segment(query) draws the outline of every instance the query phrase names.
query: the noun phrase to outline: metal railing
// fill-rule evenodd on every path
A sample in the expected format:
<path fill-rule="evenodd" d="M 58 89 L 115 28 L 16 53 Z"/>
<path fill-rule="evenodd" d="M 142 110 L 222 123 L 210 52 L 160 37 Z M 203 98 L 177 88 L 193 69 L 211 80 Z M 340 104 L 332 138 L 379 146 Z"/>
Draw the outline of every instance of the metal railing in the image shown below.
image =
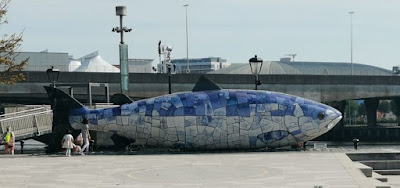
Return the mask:
<path fill-rule="evenodd" d="M 38 136 L 44 134 L 51 133 L 52 129 L 53 119 L 53 114 L 52 110 L 47 107 L 43 107 L 39 108 L 7 114 L 0 115 L 0 121 L 1 133 L 5 134 L 7 127 L 11 127 L 17 140 L 28 138 L 35 136 Z"/>

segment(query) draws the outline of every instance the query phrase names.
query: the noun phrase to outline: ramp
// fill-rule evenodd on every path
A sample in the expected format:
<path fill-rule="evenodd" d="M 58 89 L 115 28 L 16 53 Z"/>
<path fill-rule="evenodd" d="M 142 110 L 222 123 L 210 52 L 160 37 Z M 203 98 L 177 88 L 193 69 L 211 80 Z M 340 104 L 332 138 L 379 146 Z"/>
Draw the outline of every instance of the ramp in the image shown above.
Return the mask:
<path fill-rule="evenodd" d="M 41 107 L 28 110 L 21 111 L 13 113 L 4 114 L 0 116 L 0 121 L 1 133 L 5 133 L 8 126 L 10 126 L 15 135 L 15 140 L 20 140 L 42 135 L 47 134 L 52 132 L 53 113 L 49 106 L 45 106 Z"/>

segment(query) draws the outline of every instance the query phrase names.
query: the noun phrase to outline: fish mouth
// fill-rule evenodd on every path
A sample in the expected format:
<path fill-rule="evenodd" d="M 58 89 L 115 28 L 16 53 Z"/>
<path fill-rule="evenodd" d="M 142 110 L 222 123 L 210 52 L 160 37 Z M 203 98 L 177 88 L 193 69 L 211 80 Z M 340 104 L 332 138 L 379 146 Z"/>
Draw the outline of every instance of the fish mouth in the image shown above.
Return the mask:
<path fill-rule="evenodd" d="M 340 116 L 336 118 L 330 122 L 326 125 L 327 130 L 329 130 L 333 128 L 342 118 L 342 116 Z"/>

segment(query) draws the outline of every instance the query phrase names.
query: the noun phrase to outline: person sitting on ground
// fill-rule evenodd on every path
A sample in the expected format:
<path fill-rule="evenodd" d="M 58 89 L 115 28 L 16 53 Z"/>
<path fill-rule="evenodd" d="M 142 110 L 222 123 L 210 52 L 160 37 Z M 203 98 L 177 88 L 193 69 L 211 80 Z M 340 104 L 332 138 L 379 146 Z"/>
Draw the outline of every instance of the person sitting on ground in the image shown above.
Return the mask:
<path fill-rule="evenodd" d="M 74 144 L 73 143 L 73 148 L 72 152 L 75 154 L 85 155 L 84 154 L 82 151 L 81 146 Z"/>

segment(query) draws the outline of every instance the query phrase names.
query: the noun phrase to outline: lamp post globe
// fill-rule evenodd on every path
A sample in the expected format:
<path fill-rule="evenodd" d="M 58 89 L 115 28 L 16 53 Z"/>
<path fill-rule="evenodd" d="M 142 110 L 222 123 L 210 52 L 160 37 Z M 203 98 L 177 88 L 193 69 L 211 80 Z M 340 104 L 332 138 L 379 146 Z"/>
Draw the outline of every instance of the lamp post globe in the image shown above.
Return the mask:
<path fill-rule="evenodd" d="M 255 76 L 255 90 L 259 89 L 258 88 L 258 85 L 261 85 L 261 81 L 260 81 L 258 76 L 260 73 L 262 68 L 263 62 L 263 61 L 259 56 L 258 58 L 256 54 L 255 56 L 249 59 L 249 65 L 251 69 L 251 71 Z"/>

